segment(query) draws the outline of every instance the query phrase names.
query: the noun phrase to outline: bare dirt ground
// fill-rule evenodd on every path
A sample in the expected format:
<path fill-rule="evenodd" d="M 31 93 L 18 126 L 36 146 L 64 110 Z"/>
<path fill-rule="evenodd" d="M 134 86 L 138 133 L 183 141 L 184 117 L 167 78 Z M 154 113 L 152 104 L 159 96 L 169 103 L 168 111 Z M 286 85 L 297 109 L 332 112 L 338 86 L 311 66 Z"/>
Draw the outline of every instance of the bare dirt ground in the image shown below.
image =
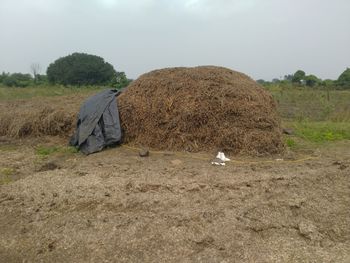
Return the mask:
<path fill-rule="evenodd" d="M 79 154 L 54 154 L 44 158 L 37 156 L 34 149 L 36 142 L 10 143 L 3 140 L 0 144 L 0 167 L 12 175 L 13 181 L 0 185 L 0 262 L 350 262 L 350 142 L 337 143 L 312 152 L 313 160 L 294 161 L 300 157 L 297 153 L 290 161 L 277 161 L 273 158 L 249 160 L 240 158 L 241 162 L 228 163 L 225 167 L 211 166 L 209 161 L 201 155 L 179 155 L 175 153 L 154 153 L 145 158 L 138 157 L 137 152 L 124 147 L 108 150 L 86 157 Z"/>

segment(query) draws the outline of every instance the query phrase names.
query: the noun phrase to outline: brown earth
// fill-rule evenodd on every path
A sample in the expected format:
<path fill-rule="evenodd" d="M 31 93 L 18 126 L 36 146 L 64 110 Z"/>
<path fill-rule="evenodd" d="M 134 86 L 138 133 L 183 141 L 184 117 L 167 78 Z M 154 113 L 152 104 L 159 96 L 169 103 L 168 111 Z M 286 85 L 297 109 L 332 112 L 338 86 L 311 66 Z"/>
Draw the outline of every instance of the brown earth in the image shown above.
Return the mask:
<path fill-rule="evenodd" d="M 240 159 L 223 167 L 209 165 L 211 156 L 203 154 L 151 153 L 149 157 L 141 158 L 136 151 L 124 147 L 108 150 L 86 157 L 79 154 L 56 153 L 44 158 L 34 154 L 39 141 L 10 142 L 0 139 L 0 172 L 11 171 L 14 181 L 0 185 L 0 262 L 249 262 L 349 262 L 350 252 L 350 142 L 337 143 L 310 153 L 314 159 L 295 161 L 303 157 L 296 153 L 287 161 L 277 161 L 273 159 Z M 57 145 L 59 141 L 55 141 L 51 138 L 40 138 L 40 144 Z"/>

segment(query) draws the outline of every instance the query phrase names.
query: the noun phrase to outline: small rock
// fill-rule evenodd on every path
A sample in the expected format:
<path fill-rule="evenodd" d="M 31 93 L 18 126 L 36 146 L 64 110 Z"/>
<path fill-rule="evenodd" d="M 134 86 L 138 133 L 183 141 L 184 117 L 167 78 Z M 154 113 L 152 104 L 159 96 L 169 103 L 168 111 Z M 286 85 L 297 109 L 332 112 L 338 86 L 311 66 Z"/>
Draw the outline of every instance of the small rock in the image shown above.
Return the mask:
<path fill-rule="evenodd" d="M 294 130 L 290 128 L 283 128 L 283 133 L 289 135 L 293 135 L 294 134 Z"/>
<path fill-rule="evenodd" d="M 139 152 L 139 156 L 142 157 L 148 157 L 149 155 L 149 150 L 147 149 L 141 149 Z"/>

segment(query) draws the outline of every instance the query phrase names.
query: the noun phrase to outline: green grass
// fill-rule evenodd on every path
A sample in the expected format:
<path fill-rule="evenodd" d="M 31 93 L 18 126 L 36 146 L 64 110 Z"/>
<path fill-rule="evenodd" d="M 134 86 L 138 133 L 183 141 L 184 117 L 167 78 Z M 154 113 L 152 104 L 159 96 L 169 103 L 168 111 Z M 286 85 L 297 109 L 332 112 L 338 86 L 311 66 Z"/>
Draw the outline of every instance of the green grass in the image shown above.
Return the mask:
<path fill-rule="evenodd" d="M 300 122 L 296 122 L 288 123 L 288 127 L 292 127 L 295 131 L 295 136 L 300 138 L 306 141 L 314 143 L 321 143 L 337 141 L 342 140 L 350 140 L 350 122 L 333 122 L 329 121 L 317 122 L 304 121 Z M 291 147 L 295 145 L 290 141 L 285 143 Z"/>
<path fill-rule="evenodd" d="M 295 132 L 294 136 L 285 136 L 285 143 L 289 148 L 294 149 L 305 146 L 311 148 L 317 145 L 344 140 L 350 140 L 350 90 L 329 90 L 322 88 L 317 89 L 301 87 L 287 87 L 276 85 L 266 87 L 271 93 L 276 101 L 279 113 L 282 118 L 284 127 L 293 128 Z"/>
<path fill-rule="evenodd" d="M 276 85 L 267 88 L 272 94 L 278 105 L 278 110 L 281 116 L 284 120 L 297 121 L 330 121 L 343 122 L 350 121 L 350 90 L 332 90 L 328 91 L 325 89 L 317 89 L 301 87 L 283 87 Z"/>
<path fill-rule="evenodd" d="M 16 100 L 21 99 L 28 99 L 36 97 L 48 97 L 68 95 L 81 94 L 91 94 L 104 88 L 98 87 L 78 87 L 72 86 L 74 87 L 54 86 L 40 86 L 20 88 L 10 87 L 0 87 L 0 101 Z"/>
<path fill-rule="evenodd" d="M 1 170 L 1 174 L 6 176 L 10 176 L 14 174 L 15 172 L 16 171 L 12 168 L 4 168 Z"/>
<path fill-rule="evenodd" d="M 0 151 L 7 152 L 14 151 L 18 150 L 19 146 L 10 144 L 0 144 Z"/>
<path fill-rule="evenodd" d="M 56 153 L 67 154 L 73 154 L 78 153 L 78 150 L 74 147 L 68 147 L 48 146 L 39 146 L 35 149 L 35 153 L 41 157 L 46 157 Z"/>
<path fill-rule="evenodd" d="M 295 140 L 291 138 L 286 138 L 285 140 L 285 144 L 290 148 L 295 148 L 297 144 Z"/>
<path fill-rule="evenodd" d="M 16 172 L 15 169 L 11 168 L 2 168 L 0 171 L 0 185 L 2 185 L 10 183 L 13 181 L 12 177 L 15 173 Z"/>

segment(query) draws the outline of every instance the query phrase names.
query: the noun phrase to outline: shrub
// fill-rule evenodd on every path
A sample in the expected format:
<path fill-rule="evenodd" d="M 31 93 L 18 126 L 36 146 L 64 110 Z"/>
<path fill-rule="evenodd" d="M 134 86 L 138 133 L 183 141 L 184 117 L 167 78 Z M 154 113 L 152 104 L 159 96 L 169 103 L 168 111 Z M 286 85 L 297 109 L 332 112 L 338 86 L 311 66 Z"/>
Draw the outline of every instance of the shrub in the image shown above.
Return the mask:
<path fill-rule="evenodd" d="M 2 83 L 6 86 L 11 87 L 24 87 L 28 86 L 32 84 L 33 80 L 32 76 L 30 74 L 14 73 L 12 75 L 8 74 L 2 79 Z"/>

